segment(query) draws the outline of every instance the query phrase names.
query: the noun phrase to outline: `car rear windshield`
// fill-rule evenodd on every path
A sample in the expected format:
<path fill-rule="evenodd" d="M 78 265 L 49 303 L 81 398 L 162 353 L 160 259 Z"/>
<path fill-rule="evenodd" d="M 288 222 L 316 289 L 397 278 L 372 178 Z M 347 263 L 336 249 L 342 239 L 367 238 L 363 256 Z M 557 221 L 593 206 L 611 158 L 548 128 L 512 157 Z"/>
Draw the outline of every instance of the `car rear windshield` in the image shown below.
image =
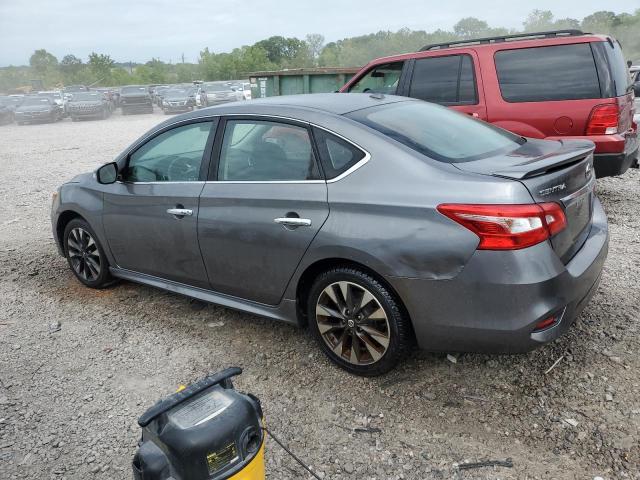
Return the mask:
<path fill-rule="evenodd" d="M 346 116 L 370 127 L 420 153 L 438 161 L 449 163 L 472 161 L 515 150 L 525 143 L 524 139 L 508 132 L 442 106 L 425 102 L 411 101 L 382 105 L 352 112 Z"/>
<path fill-rule="evenodd" d="M 590 43 L 576 44 L 506 50 L 495 53 L 495 61 L 502 97 L 509 102 L 527 102 L 602 98 L 596 65 Z"/>

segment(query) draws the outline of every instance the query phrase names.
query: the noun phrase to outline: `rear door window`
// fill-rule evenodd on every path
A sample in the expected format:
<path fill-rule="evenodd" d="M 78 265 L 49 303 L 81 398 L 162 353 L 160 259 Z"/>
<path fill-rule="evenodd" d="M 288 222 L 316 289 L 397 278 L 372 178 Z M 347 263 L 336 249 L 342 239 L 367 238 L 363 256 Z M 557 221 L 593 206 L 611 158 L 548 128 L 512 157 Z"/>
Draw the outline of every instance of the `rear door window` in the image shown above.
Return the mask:
<path fill-rule="evenodd" d="M 411 83 L 408 96 L 432 102 L 446 105 L 477 104 L 477 98 L 472 58 L 468 55 L 457 55 L 422 58 L 415 61 Z"/>
<path fill-rule="evenodd" d="M 307 128 L 278 122 L 255 120 L 227 120 L 220 155 L 218 174 L 218 181 L 247 181 L 256 182 L 279 181 L 295 181 L 316 180 L 320 178 L 311 142 Z"/>
<path fill-rule="evenodd" d="M 580 44 L 561 45 L 498 51 L 495 55 L 495 61 L 502 97 L 509 102 L 528 102 L 601 98 L 601 90 L 593 54 L 589 42 Z"/>
<path fill-rule="evenodd" d="M 394 94 L 397 92 L 399 82 L 404 64 L 404 62 L 394 62 L 376 66 L 368 72 L 354 84 L 349 88 L 349 92 L 356 93 L 365 93 L 369 92 L 373 93 Z"/>

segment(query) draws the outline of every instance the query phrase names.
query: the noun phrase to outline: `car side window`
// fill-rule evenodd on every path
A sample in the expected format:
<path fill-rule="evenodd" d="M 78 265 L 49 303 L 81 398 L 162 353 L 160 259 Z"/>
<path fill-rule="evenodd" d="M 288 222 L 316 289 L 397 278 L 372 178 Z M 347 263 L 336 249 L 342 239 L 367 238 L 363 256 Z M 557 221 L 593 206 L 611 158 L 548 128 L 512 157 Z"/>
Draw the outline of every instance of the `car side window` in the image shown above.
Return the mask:
<path fill-rule="evenodd" d="M 409 95 L 411 97 L 445 105 L 472 104 L 477 103 L 475 78 L 471 56 L 465 54 L 423 58 L 415 60 Z"/>
<path fill-rule="evenodd" d="M 366 154 L 356 146 L 322 129 L 314 128 L 314 134 L 318 147 L 323 169 L 328 180 L 336 177 L 348 170 L 364 158 Z"/>
<path fill-rule="evenodd" d="M 200 122 L 181 126 L 165 132 L 153 138 L 133 152 L 130 156 L 124 175 L 125 181 L 132 182 L 198 181 L 204 153 L 213 122 Z"/>
<path fill-rule="evenodd" d="M 302 127 L 278 122 L 250 120 L 227 120 L 220 155 L 218 174 L 218 181 L 294 181 L 315 180 L 320 178 L 308 130 Z"/>
<path fill-rule="evenodd" d="M 404 62 L 394 62 L 376 66 L 368 72 L 353 85 L 349 88 L 349 92 L 356 93 L 365 93 L 369 92 L 373 93 L 394 94 L 397 92 L 398 85 L 404 64 Z"/>

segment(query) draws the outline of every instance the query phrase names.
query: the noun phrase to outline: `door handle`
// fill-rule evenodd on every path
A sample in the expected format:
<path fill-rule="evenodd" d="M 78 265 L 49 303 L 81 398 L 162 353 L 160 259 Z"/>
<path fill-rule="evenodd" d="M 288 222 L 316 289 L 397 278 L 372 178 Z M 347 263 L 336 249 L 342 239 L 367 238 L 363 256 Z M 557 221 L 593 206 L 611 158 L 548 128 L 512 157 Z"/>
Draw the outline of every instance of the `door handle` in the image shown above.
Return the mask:
<path fill-rule="evenodd" d="M 193 210 L 189 209 L 179 208 L 169 208 L 171 209 L 167 209 L 167 213 L 171 215 L 182 217 L 183 216 L 192 216 L 193 214 Z"/>
<path fill-rule="evenodd" d="M 281 217 L 279 218 L 275 218 L 274 221 L 275 223 L 287 226 L 293 227 L 306 226 L 311 226 L 313 222 L 309 219 L 293 217 Z"/>

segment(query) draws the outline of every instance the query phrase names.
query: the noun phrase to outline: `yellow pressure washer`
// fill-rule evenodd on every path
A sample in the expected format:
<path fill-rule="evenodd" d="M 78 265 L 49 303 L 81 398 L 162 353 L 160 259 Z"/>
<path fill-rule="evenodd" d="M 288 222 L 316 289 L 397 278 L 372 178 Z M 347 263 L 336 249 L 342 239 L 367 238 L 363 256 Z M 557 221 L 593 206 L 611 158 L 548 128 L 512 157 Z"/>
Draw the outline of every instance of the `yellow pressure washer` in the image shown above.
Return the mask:
<path fill-rule="evenodd" d="M 265 427 L 260 401 L 253 394 L 242 394 L 234 389 L 231 378 L 242 373 L 242 369 L 233 367 L 218 373 L 210 375 L 162 400 L 147 410 L 137 421 L 142 430 L 142 437 L 133 460 L 134 480 L 265 480 L 264 450 L 266 433 L 315 478 L 320 478 Z"/>

